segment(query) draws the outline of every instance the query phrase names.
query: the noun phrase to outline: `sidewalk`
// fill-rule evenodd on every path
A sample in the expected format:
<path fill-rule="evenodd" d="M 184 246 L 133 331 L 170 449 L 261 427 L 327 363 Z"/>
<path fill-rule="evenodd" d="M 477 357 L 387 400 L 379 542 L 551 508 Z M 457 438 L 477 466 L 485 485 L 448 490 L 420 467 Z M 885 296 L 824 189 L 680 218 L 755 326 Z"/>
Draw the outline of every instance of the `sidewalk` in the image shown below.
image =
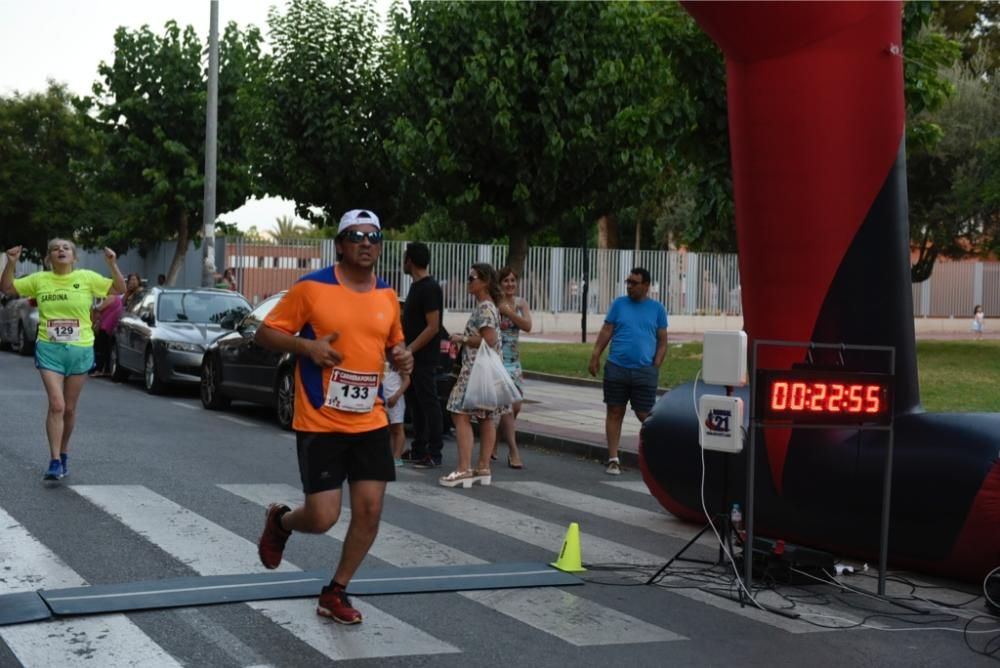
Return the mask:
<path fill-rule="evenodd" d="M 526 373 L 524 381 L 525 400 L 517 421 L 518 443 L 560 450 L 603 461 L 607 459 L 607 443 L 605 435 L 605 406 L 600 382 L 572 379 L 562 382 L 540 379 L 538 374 Z M 629 409 L 623 422 L 619 456 L 624 465 L 634 467 L 638 465 L 638 450 L 640 422 Z"/>

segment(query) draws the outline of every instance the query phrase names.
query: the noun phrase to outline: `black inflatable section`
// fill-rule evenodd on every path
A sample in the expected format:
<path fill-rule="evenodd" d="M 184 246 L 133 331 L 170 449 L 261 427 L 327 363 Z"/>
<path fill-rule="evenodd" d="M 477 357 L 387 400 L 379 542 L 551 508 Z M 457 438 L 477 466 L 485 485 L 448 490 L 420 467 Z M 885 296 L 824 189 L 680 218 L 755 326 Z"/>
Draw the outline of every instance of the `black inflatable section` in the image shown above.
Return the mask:
<path fill-rule="evenodd" d="M 820 310 L 811 340 L 824 343 L 890 346 L 895 348 L 895 370 L 894 413 L 898 415 L 920 409 L 911 287 L 906 199 L 905 147 L 900 145 L 894 164 L 841 263 Z M 885 353 L 854 353 L 853 361 L 859 370 L 887 371 Z"/>

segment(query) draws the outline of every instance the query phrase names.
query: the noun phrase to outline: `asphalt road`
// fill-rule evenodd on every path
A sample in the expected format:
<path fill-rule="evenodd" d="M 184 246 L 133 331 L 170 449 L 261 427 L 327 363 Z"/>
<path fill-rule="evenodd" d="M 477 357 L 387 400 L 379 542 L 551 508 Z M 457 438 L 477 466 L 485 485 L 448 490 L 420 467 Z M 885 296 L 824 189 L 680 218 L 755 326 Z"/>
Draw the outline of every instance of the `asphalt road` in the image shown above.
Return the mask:
<path fill-rule="evenodd" d="M 800 615 L 793 619 L 739 605 L 705 590 L 732 590 L 726 571 L 694 575 L 691 563 L 672 570 L 668 586 L 642 585 L 648 575 L 679 549 L 694 530 L 667 517 L 632 469 L 618 479 L 606 476 L 600 464 L 560 453 L 526 448 L 524 471 L 495 466 L 493 487 L 450 491 L 434 484 L 440 471 L 403 470 L 389 489 L 382 530 L 364 568 L 496 562 L 553 561 L 570 522 L 580 523 L 586 584 L 576 587 L 356 597 L 366 616 L 362 626 L 344 627 L 315 617 L 313 600 L 288 600 L 109 615 L 0 627 L 0 666 L 188 665 L 193 666 L 322 666 L 334 660 L 351 666 L 686 666 L 731 665 L 889 666 L 994 665 L 967 649 L 960 629 L 983 608 L 980 601 L 954 611 L 923 602 L 932 615 L 918 615 L 886 603 L 821 585 L 760 593 L 760 599 Z M 82 584 L 108 584 L 184 576 L 260 572 L 254 546 L 262 524 L 264 501 L 300 497 L 292 436 L 278 429 L 266 410 L 237 403 L 229 413 L 204 411 L 193 389 L 149 397 L 137 382 L 88 381 L 80 404 L 69 477 L 56 485 L 40 481 L 47 458 L 43 433 L 45 397 L 31 359 L 0 353 L 0 594 Z M 338 526 L 327 536 L 293 535 L 285 554 L 289 569 L 333 569 L 345 527 Z M 960 602 L 970 596 L 953 586 L 916 592 L 939 601 Z M 831 630 L 819 626 L 853 626 L 861 622 L 892 631 L 863 628 Z M 871 590 L 873 579 L 857 575 L 849 583 Z M 695 546 L 690 554 L 713 557 L 713 548 Z M 993 635 L 970 636 L 979 648 Z M 894 583 L 893 593 L 909 594 L 909 586 Z"/>

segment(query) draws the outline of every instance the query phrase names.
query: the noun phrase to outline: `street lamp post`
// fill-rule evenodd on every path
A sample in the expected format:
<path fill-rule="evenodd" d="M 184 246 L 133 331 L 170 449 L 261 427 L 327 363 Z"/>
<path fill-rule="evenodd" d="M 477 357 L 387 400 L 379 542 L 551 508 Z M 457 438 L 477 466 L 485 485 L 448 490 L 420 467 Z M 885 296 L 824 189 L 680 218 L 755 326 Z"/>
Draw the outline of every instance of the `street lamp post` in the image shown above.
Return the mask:
<path fill-rule="evenodd" d="M 216 272 L 215 259 L 216 180 L 217 158 L 217 117 L 218 95 L 218 13 L 219 5 L 218 0 L 210 0 L 210 23 L 208 81 L 206 121 L 204 194 L 202 239 L 203 246 L 202 286 L 211 287 L 215 284 L 214 276 Z"/>

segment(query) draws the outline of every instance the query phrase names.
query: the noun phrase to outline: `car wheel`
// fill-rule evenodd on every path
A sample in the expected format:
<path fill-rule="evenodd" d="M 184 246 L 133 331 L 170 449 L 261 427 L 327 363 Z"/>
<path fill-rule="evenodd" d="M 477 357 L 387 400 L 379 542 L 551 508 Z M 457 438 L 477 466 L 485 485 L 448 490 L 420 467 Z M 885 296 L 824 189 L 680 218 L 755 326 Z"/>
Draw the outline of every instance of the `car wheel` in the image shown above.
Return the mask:
<path fill-rule="evenodd" d="M 18 326 L 17 348 L 16 350 L 20 355 L 27 356 L 32 354 L 34 350 L 33 341 L 30 340 L 24 327 L 22 322 Z"/>
<path fill-rule="evenodd" d="M 129 373 L 120 363 L 119 352 L 117 343 L 112 342 L 110 353 L 110 374 L 113 382 L 122 382 L 128 379 Z"/>
<path fill-rule="evenodd" d="M 165 388 L 165 384 L 160 378 L 152 350 L 147 350 L 145 357 L 144 370 L 144 387 L 149 394 L 161 394 Z"/>
<path fill-rule="evenodd" d="M 282 429 L 291 430 L 294 416 L 295 388 L 294 367 L 286 367 L 280 371 L 276 388 L 276 408 L 277 420 Z"/>
<path fill-rule="evenodd" d="M 230 404 L 230 399 L 222 394 L 219 381 L 220 381 L 219 369 L 216 361 L 209 354 L 204 357 L 201 370 L 200 393 L 202 404 L 206 409 L 215 410 L 226 409 Z"/>

